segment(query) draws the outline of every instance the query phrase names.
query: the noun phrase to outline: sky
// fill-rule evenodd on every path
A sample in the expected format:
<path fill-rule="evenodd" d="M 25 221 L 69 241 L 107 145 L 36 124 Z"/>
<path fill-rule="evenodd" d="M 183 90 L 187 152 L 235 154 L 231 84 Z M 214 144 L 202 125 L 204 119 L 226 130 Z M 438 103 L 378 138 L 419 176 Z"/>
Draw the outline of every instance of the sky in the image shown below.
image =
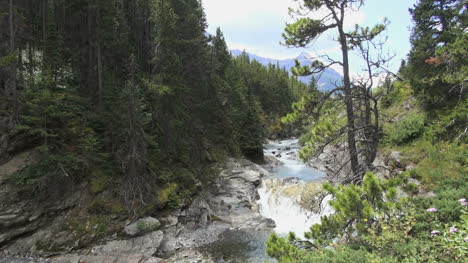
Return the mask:
<path fill-rule="evenodd" d="M 306 52 L 313 57 L 326 54 L 333 58 L 340 58 L 340 50 L 338 44 L 333 40 L 337 37 L 333 33 L 328 33 L 315 40 L 311 46 L 306 49 L 290 48 L 280 45 L 281 35 L 287 22 L 294 21 L 288 14 L 288 8 L 297 5 L 297 1 L 291 0 L 202 0 L 208 23 L 208 32 L 213 34 L 218 26 L 222 30 L 229 48 L 243 50 L 264 57 L 278 59 L 295 58 L 302 52 Z M 353 29 L 355 24 L 370 26 L 383 21 L 385 17 L 390 20 L 390 24 L 385 34 L 388 38 L 384 48 L 395 56 L 389 66 L 391 70 L 396 71 L 400 64 L 401 60 L 405 58 L 410 48 L 409 38 L 410 34 L 411 19 L 408 9 L 413 6 L 418 0 L 367 0 L 365 5 L 359 11 L 351 11 L 346 15 L 345 22 L 348 29 Z M 358 56 L 351 55 L 351 71 L 355 74 L 360 71 L 362 64 Z"/>

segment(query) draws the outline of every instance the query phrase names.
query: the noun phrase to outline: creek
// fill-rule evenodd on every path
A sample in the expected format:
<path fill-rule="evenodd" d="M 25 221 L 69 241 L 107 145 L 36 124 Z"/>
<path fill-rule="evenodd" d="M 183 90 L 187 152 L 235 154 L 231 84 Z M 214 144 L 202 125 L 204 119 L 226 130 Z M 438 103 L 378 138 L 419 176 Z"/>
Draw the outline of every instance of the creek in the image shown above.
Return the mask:
<path fill-rule="evenodd" d="M 274 219 L 276 227 L 272 230 L 281 236 L 285 236 L 290 232 L 294 232 L 299 237 L 303 237 L 304 232 L 308 231 L 311 225 L 319 222 L 321 216 L 333 212 L 328 204 L 329 198 L 327 197 L 323 200 L 320 213 L 313 213 L 305 207 L 304 203 L 308 196 L 319 190 L 325 175 L 324 173 L 307 166 L 298 158 L 299 144 L 297 138 L 279 141 L 270 141 L 264 145 L 264 155 L 270 159 L 274 156 L 279 162 L 275 165 L 270 164 L 264 167 L 270 172 L 270 176 L 264 177 L 258 190 L 259 196 L 257 203 L 262 217 Z M 211 256 L 216 262 L 223 263 L 262 263 L 266 260 L 274 261 L 266 255 L 266 242 L 271 232 L 265 230 L 249 231 L 232 229 L 222 234 L 220 240 L 201 249 Z"/>

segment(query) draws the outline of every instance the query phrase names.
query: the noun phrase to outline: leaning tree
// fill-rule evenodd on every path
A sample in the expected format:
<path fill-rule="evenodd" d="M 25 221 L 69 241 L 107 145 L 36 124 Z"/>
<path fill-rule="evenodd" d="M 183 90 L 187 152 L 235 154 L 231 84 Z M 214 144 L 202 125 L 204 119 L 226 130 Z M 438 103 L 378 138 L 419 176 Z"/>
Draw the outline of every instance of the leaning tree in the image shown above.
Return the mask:
<path fill-rule="evenodd" d="M 341 59 L 332 58 L 328 55 L 322 55 L 314 59 L 310 66 L 301 66 L 297 60 L 293 73 L 303 76 L 322 73 L 328 68 L 335 66 L 341 67 L 343 78 L 341 82 L 336 84 L 335 89 L 324 93 L 315 92 L 316 96 L 312 96 L 303 108 L 312 116 L 312 126 L 320 127 L 319 122 L 326 114 L 344 115 L 345 121 L 341 123 L 335 119 L 332 124 L 321 130 L 321 136 L 317 136 L 309 145 L 313 156 L 322 154 L 326 146 L 342 141 L 346 148 L 347 155 L 334 170 L 335 175 L 340 174 L 345 174 L 342 183 L 357 183 L 361 181 L 366 171 L 372 170 L 372 164 L 375 158 L 380 135 L 378 104 L 378 97 L 373 90 L 376 78 L 385 72 L 389 72 L 386 66 L 392 55 L 384 53 L 383 46 L 385 39 L 381 36 L 388 24 L 387 20 L 371 28 L 355 25 L 354 30 L 347 30 L 345 20 L 350 11 L 356 11 L 364 5 L 364 0 L 298 0 L 299 4 L 296 8 L 290 8 L 290 14 L 296 20 L 292 23 L 287 24 L 283 36 L 285 45 L 291 47 L 309 47 L 320 36 L 327 32 L 333 31 L 337 34 L 336 40 L 341 50 Z M 352 79 L 350 73 L 350 53 L 354 51 L 363 62 L 362 72 Z M 344 105 L 340 113 L 335 110 L 340 109 L 339 104 Z M 349 168 L 349 173 L 345 172 L 345 166 Z"/>

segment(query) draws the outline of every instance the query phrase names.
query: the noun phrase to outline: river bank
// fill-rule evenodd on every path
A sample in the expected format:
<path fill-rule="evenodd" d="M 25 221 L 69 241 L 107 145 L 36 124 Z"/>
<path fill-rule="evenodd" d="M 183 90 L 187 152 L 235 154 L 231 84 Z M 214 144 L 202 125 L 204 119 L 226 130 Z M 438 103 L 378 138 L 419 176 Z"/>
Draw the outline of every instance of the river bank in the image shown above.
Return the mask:
<path fill-rule="evenodd" d="M 195 198 L 190 206 L 183 209 L 178 209 L 167 215 L 155 218 L 161 225 L 157 230 L 133 236 L 117 235 L 90 248 L 74 250 L 68 253 L 55 255 L 47 259 L 28 257 L 11 257 L 16 254 L 37 255 L 35 247 L 24 246 L 35 241 L 30 237 L 21 238 L 2 249 L 3 257 L 13 262 L 58 262 L 63 263 L 88 262 L 202 262 L 242 262 L 259 263 L 269 259 L 266 253 L 266 240 L 273 231 L 281 235 L 286 235 L 290 230 L 301 236 L 312 224 L 317 222 L 323 213 L 330 213 L 329 209 L 322 209 L 322 213 L 314 213 L 301 205 L 305 198 L 304 194 L 314 188 L 319 189 L 324 174 L 312 168 L 308 167 L 297 158 L 299 147 L 297 140 L 286 140 L 282 141 L 271 141 L 264 146 L 264 153 L 268 162 L 262 166 L 243 159 L 228 158 L 219 175 L 209 187 Z"/>

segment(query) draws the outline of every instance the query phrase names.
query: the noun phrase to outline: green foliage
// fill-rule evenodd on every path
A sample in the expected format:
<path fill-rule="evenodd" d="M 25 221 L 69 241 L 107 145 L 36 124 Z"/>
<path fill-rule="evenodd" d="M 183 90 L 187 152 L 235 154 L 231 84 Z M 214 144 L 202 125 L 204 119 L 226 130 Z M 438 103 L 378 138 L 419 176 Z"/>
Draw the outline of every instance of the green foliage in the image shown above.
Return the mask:
<path fill-rule="evenodd" d="M 388 127 L 386 134 L 386 140 L 390 143 L 398 145 L 404 144 L 410 142 L 415 139 L 419 137 L 424 131 L 425 121 L 426 117 L 424 113 L 414 112 L 404 117 L 405 118 L 395 123 Z"/>
<path fill-rule="evenodd" d="M 17 54 L 11 54 L 9 55 L 0 57 L 0 66 L 4 67 L 7 66 L 14 64 L 17 62 Z"/>
<path fill-rule="evenodd" d="M 70 191 L 72 186 L 78 182 L 81 181 L 87 170 L 85 165 L 82 160 L 78 159 L 75 155 L 68 153 L 59 155 L 46 152 L 43 152 L 40 160 L 36 163 L 26 167 L 12 175 L 9 181 L 19 186 L 20 188 L 20 192 L 27 198 L 34 198 L 38 200 L 43 200 L 49 198 L 56 198 L 65 195 Z"/>
<path fill-rule="evenodd" d="M 171 192 L 169 195 L 168 199 L 167 206 L 172 209 L 176 209 L 181 208 L 189 204 L 192 199 L 192 197 L 193 193 L 187 190 L 183 190 L 185 191 L 177 192 Z"/>
<path fill-rule="evenodd" d="M 340 133 L 340 127 L 346 126 L 346 118 L 341 114 L 344 109 L 343 105 L 337 100 L 331 99 L 324 101 L 323 98 L 329 96 L 328 92 L 323 93 L 319 91 L 315 79 L 309 85 L 309 92 L 301 97 L 299 101 L 292 104 L 292 112 L 281 119 L 284 124 L 302 127 L 302 134 L 298 141 L 303 145 L 299 153 L 299 157 L 304 160 L 307 160 L 314 156 L 326 142 L 335 143 L 342 141 L 344 138 L 336 135 Z"/>
<path fill-rule="evenodd" d="M 65 173 L 85 172 L 88 166 L 93 172 L 88 174 L 89 190 L 94 197 L 116 191 L 133 212 L 160 198 L 159 206 L 183 207 L 199 189 L 201 183 L 208 183 L 213 175 L 204 173 L 210 164 L 222 160 L 219 156 L 242 155 L 261 161 L 263 157 L 262 143 L 270 131 L 279 134 L 283 133 L 281 126 L 269 129 L 288 109 L 292 102 L 303 94 L 306 86 L 277 65 L 265 66 L 244 56 L 232 58 L 220 28 L 214 36 L 206 36 L 206 19 L 201 2 L 197 0 L 160 0 L 138 1 L 100 0 L 91 5 L 81 0 L 45 2 L 40 1 L 14 2 L 16 35 L 14 53 L 0 51 L 0 64 L 5 66 L 17 63 L 18 100 L 21 105 L 16 129 L 19 135 L 31 138 L 31 148 L 39 146 L 47 153 L 44 159 L 70 156 L 79 161 L 79 168 Z M 45 174 L 43 167 L 69 163 L 57 159 L 56 163 L 40 163 L 38 171 L 25 171 L 17 178 L 20 185 L 40 188 L 42 193 L 63 182 L 62 177 Z M 89 210 L 96 211 L 107 206 L 96 200 Z M 4 74 L 0 74 L 0 83 L 6 82 Z M 102 177 L 100 169 L 111 175 Z M 174 190 L 164 188 L 176 184 Z M 59 174 L 54 168 L 52 174 Z"/>
<path fill-rule="evenodd" d="M 103 169 L 101 169 L 93 171 L 93 176 L 90 181 L 90 192 L 94 194 L 98 194 L 109 188 L 113 180 L 112 175 L 111 177 L 111 172 L 102 170 Z"/>
<path fill-rule="evenodd" d="M 381 100 L 381 104 L 386 110 L 392 105 L 399 108 L 396 110 L 401 110 L 403 103 L 412 97 L 413 91 L 411 87 L 408 83 L 404 82 L 387 80 L 382 87 L 379 87 L 378 92 L 382 92 L 383 96 Z"/>
<path fill-rule="evenodd" d="M 468 208 L 457 200 L 466 195 L 466 183 L 461 178 L 446 181 L 436 190 L 437 195 L 433 197 L 412 199 L 405 198 L 398 200 L 395 194 L 395 187 L 408 183 L 408 174 L 389 180 L 378 179 L 375 175 L 367 173 L 361 186 L 352 185 L 334 187 L 328 184 L 324 185 L 325 189 L 334 196 L 330 204 L 335 209 L 335 214 L 321 218 L 321 224 L 312 225 L 311 232 L 306 233 L 307 240 L 301 240 L 291 233 L 287 239 L 279 237 L 274 234 L 269 238 L 267 245 L 267 253 L 281 262 L 325 262 L 345 262 L 346 257 L 354 254 L 353 262 L 457 262 L 465 257 L 468 246 L 466 239 Z M 427 209 L 434 206 L 439 211 L 430 213 Z M 430 233 L 434 230 L 440 230 L 440 235 Z"/>
<path fill-rule="evenodd" d="M 125 211 L 125 207 L 123 203 L 117 198 L 109 194 L 105 194 L 107 195 L 102 196 L 98 199 L 94 199 L 89 205 L 88 210 L 88 212 L 94 215 L 120 215 L 124 213 Z"/>
<path fill-rule="evenodd" d="M 431 122 L 431 124 L 428 128 L 425 133 L 428 138 L 434 141 L 443 140 L 455 140 L 466 143 L 468 142 L 468 136 L 464 134 L 466 127 L 466 121 L 468 118 L 468 102 L 463 103 L 461 102 L 455 106 L 439 110 L 432 114 L 435 118 Z"/>
<path fill-rule="evenodd" d="M 93 129 L 89 125 L 88 120 L 86 115 L 90 115 L 86 103 L 76 92 L 72 87 L 63 88 L 58 82 L 54 81 L 51 75 L 43 74 L 39 81 L 27 89 L 24 93 L 26 102 L 23 106 L 20 118 L 22 123 L 16 127 L 19 131 L 24 132 L 33 137 L 37 137 L 41 139 L 43 147 L 55 150 L 63 149 L 65 145 L 77 151 L 88 152 L 95 152 L 100 146 Z"/>
<path fill-rule="evenodd" d="M 160 227 L 160 224 L 149 223 L 144 221 L 139 221 L 137 224 L 137 228 L 139 232 L 143 234 L 155 231 Z"/>
<path fill-rule="evenodd" d="M 72 155 L 71 154 L 61 155 L 48 155 L 46 152 L 44 157 L 36 163 L 21 170 L 14 174 L 11 179 L 15 184 L 20 185 L 33 185 L 35 184 L 44 177 L 60 177 L 79 176 L 82 171 L 82 162 Z"/>
<path fill-rule="evenodd" d="M 311 232 L 306 233 L 306 237 L 314 240 L 315 244 L 320 246 L 329 244 L 334 238 L 342 238 L 351 239 L 353 234 L 357 232 L 358 234 L 367 233 L 370 227 L 377 225 L 383 222 L 378 219 L 383 219 L 384 215 L 400 208 L 398 204 L 394 202 L 395 198 L 395 191 L 394 186 L 390 184 L 392 182 L 384 182 L 375 175 L 371 173 L 367 173 L 364 177 L 361 187 L 356 185 L 334 187 L 329 184 L 324 184 L 324 189 L 329 193 L 333 195 L 334 199 L 329 202 L 331 206 L 334 210 L 335 214 L 322 217 L 321 223 L 311 227 Z"/>
<path fill-rule="evenodd" d="M 84 217 L 80 216 L 75 216 L 68 219 L 64 222 L 63 226 L 64 230 L 66 230 L 70 233 L 72 233 L 73 242 L 76 242 L 76 238 L 89 238 L 90 234 L 94 234 L 94 238 L 98 239 L 115 230 L 114 228 L 118 227 L 117 225 L 111 224 L 112 221 L 109 215 L 92 215 Z"/>
<path fill-rule="evenodd" d="M 460 98 L 466 99 L 462 87 L 466 81 L 467 66 L 467 35 L 464 31 L 466 27 L 466 11 L 465 2 L 458 0 L 439 1 L 429 0 L 420 0 L 410 12 L 411 12 L 415 24 L 411 38 L 412 46 L 409 56 L 409 62 L 407 68 L 404 73 L 409 79 L 419 100 L 423 102 L 427 109 L 432 110 L 449 105 L 455 105 Z M 432 21 L 440 21 L 440 23 L 435 23 Z"/>
<path fill-rule="evenodd" d="M 323 24 L 323 21 L 309 18 L 299 18 L 295 23 L 286 25 L 285 32 L 283 33 L 283 37 L 285 40 L 285 44 L 289 46 L 295 46 L 306 47 L 311 41 L 315 39 L 324 32 L 330 28 Z"/>
<path fill-rule="evenodd" d="M 465 197 L 468 193 L 468 183 L 464 181 L 462 177 L 456 178 L 440 178 L 437 186 L 435 187 L 434 191 L 437 195 L 427 198 L 418 197 L 412 200 L 412 201 L 416 206 L 421 208 L 421 212 L 423 212 L 424 208 L 435 207 L 439 210 L 435 215 L 428 216 L 424 213 L 418 214 L 416 217 L 417 221 L 414 227 L 417 233 L 421 233 L 423 236 L 437 227 L 437 225 L 444 225 L 459 221 L 461 219 L 463 208 L 457 200 Z"/>
<path fill-rule="evenodd" d="M 416 164 L 416 167 L 411 172 L 423 182 L 427 186 L 432 188 L 447 179 L 459 178 L 462 174 L 467 174 L 467 153 L 468 155 L 466 144 L 462 144 L 458 145 L 453 143 L 445 142 L 439 142 L 435 143 L 424 138 L 421 138 L 410 144 L 393 148 L 392 149 L 404 153 L 403 162 Z"/>
<path fill-rule="evenodd" d="M 444 252 L 449 255 L 454 255 L 456 259 L 464 260 L 468 255 L 468 247 L 467 243 L 466 238 L 468 234 L 468 212 L 465 208 L 461 217 L 461 222 L 452 225 L 446 224 L 443 229 L 442 234 L 436 238 L 436 242 L 440 242 L 445 250 Z"/>

